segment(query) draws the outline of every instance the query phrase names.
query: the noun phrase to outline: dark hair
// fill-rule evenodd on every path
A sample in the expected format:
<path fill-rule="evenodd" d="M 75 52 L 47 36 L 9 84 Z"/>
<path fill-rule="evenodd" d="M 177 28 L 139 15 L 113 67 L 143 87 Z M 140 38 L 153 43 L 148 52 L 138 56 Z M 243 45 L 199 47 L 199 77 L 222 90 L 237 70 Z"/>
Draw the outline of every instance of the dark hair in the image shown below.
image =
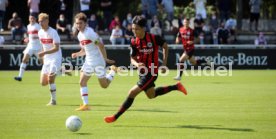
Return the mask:
<path fill-rule="evenodd" d="M 82 21 L 87 22 L 87 18 L 85 14 L 83 13 L 78 13 L 75 17 L 75 19 L 84 20 Z"/>
<path fill-rule="evenodd" d="M 146 27 L 147 21 L 144 17 L 140 16 L 135 16 L 132 21 L 132 23 L 138 25 L 142 27 Z"/>

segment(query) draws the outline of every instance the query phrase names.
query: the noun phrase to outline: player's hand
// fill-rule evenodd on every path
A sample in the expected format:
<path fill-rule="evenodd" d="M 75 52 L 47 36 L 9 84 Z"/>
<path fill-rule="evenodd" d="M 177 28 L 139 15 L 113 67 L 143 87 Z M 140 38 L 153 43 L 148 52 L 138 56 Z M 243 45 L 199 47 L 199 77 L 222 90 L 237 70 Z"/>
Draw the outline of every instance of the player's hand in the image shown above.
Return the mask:
<path fill-rule="evenodd" d="M 140 67 L 144 67 L 146 65 L 143 63 L 137 63 L 137 67 L 139 68 Z"/>
<path fill-rule="evenodd" d="M 39 58 L 41 58 L 46 54 L 43 52 L 39 52 L 38 54 Z"/>
<path fill-rule="evenodd" d="M 29 38 L 24 38 L 24 41 L 23 39 L 24 43 L 28 43 L 29 42 Z"/>
<path fill-rule="evenodd" d="M 189 45 L 193 44 L 193 41 L 189 41 L 187 42 Z"/>
<path fill-rule="evenodd" d="M 106 60 L 105 58 L 106 63 L 109 64 L 115 64 L 115 61 L 107 58 Z"/>
<path fill-rule="evenodd" d="M 71 56 L 73 59 L 77 57 L 78 57 L 76 53 L 72 53 Z"/>

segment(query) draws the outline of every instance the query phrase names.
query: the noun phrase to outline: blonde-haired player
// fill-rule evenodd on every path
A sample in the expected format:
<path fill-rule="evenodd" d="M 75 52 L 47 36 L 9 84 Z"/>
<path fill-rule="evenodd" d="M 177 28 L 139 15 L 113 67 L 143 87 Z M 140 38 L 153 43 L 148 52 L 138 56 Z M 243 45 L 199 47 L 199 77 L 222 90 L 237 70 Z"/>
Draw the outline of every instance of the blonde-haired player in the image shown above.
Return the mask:
<path fill-rule="evenodd" d="M 107 75 L 105 68 L 107 63 L 112 64 L 116 62 L 107 58 L 106 50 L 105 50 L 104 46 L 100 40 L 99 36 L 95 33 L 93 29 L 87 26 L 87 18 L 85 14 L 81 13 L 80 13 L 75 16 L 75 25 L 78 31 L 79 31 L 78 35 L 78 39 L 80 43 L 81 48 L 80 52 L 72 53 L 72 58 L 77 58 L 75 57 L 86 55 L 86 57 L 84 65 L 82 66 L 80 78 L 80 87 L 81 85 L 80 91 L 83 102 L 83 106 L 82 104 L 78 109 L 75 110 L 80 111 L 85 111 L 90 109 L 88 105 L 88 90 L 87 83 L 90 78 L 92 73 L 94 73 L 97 75 L 99 83 L 100 84 L 102 88 L 107 88 L 113 79 L 113 77 L 117 71 L 117 67 L 113 66 L 111 66 L 111 71 Z"/>
<path fill-rule="evenodd" d="M 22 78 L 25 70 L 27 66 L 27 64 L 29 60 L 32 55 L 36 55 L 38 58 L 38 53 L 42 50 L 41 45 L 39 41 L 38 35 L 38 31 L 42 28 L 41 27 L 36 21 L 36 18 L 34 16 L 30 15 L 29 18 L 29 25 L 27 27 L 28 38 L 27 38 L 23 40 L 27 43 L 28 41 L 28 44 L 24 51 L 23 52 L 24 55 L 23 58 L 21 65 L 20 64 L 19 75 L 16 77 L 13 78 L 18 81 L 22 81 Z"/>
<path fill-rule="evenodd" d="M 42 86 L 44 86 L 49 85 L 50 89 L 51 99 L 49 103 L 46 105 L 56 105 L 56 89 L 55 78 L 58 72 L 60 71 L 61 67 L 62 59 L 62 55 L 60 47 L 60 38 L 56 30 L 49 26 L 49 15 L 45 13 L 40 13 L 39 16 L 38 20 L 40 24 L 42 29 L 38 31 L 38 35 L 43 48 L 43 51 L 42 51 L 37 55 L 41 58 L 43 58 L 43 65 L 41 73 L 40 81 Z"/>

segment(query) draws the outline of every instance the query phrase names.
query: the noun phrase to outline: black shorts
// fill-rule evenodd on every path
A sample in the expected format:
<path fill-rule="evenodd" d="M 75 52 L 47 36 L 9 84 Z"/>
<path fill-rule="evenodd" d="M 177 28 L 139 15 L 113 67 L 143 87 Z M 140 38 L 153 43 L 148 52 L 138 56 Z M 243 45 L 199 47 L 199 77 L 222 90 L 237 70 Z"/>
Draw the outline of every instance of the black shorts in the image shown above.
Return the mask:
<path fill-rule="evenodd" d="M 259 20 L 260 14 L 258 13 L 250 13 L 250 22 L 257 21 Z"/>
<path fill-rule="evenodd" d="M 189 60 L 194 54 L 194 49 L 189 49 L 191 50 L 185 50 L 185 53 L 189 56 Z"/>
<path fill-rule="evenodd" d="M 159 75 L 153 76 L 149 73 L 148 74 L 143 76 L 139 75 L 139 82 L 138 80 L 137 84 L 140 88 L 146 92 L 149 88 L 154 87 L 155 87 L 155 83 L 154 83 L 158 76 Z"/>

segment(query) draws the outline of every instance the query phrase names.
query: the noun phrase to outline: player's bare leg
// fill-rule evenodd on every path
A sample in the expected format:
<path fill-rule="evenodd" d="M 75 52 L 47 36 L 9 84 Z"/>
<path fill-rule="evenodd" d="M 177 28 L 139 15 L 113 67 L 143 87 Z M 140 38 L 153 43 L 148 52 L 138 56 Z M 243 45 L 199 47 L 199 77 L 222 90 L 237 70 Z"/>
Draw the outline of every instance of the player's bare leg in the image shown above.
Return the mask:
<path fill-rule="evenodd" d="M 104 119 L 106 123 L 110 123 L 114 122 L 129 108 L 132 104 L 135 98 L 142 90 L 138 85 L 136 85 L 129 90 L 129 94 L 127 98 L 118 111 L 115 115 L 111 115 L 111 116 L 104 117 Z"/>
<path fill-rule="evenodd" d="M 80 87 L 80 92 L 82 100 L 83 100 L 83 104 L 81 105 L 80 106 L 80 107 L 75 110 L 78 111 L 85 111 L 90 110 L 90 107 L 88 105 L 88 90 L 87 83 L 91 76 L 92 75 L 87 74 L 82 71 L 81 70 L 80 78 L 80 82 L 79 82 L 81 89 Z"/>
<path fill-rule="evenodd" d="M 41 74 L 40 80 L 40 84 L 43 86 L 49 85 L 48 84 L 48 74 Z"/>
<path fill-rule="evenodd" d="M 22 62 L 20 66 L 19 73 L 19 75 L 13 78 L 18 81 L 22 81 L 22 78 L 25 70 L 27 66 L 27 64 L 29 60 L 30 56 L 28 54 L 24 54 Z"/>

